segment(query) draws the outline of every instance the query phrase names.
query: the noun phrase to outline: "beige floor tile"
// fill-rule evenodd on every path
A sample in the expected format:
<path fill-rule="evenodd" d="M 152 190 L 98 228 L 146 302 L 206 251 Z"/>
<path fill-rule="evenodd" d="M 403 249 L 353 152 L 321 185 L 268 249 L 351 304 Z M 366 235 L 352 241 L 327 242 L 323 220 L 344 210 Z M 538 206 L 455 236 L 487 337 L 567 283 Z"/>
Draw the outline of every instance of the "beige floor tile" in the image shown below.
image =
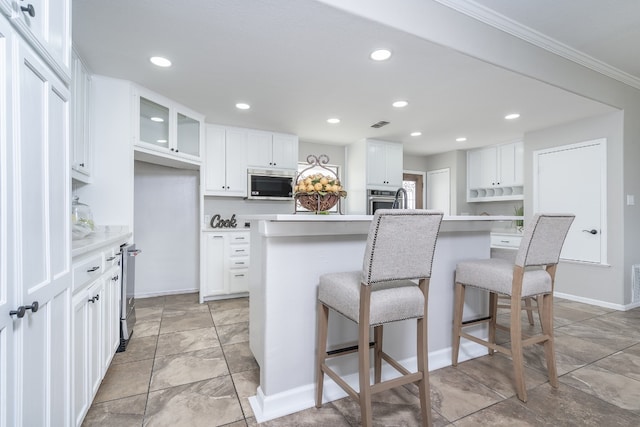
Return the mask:
<path fill-rule="evenodd" d="M 545 425 L 545 420 L 538 416 L 524 405 L 515 397 L 503 401 L 474 413 L 456 421 L 454 425 L 457 427 L 498 426 L 513 427 L 535 427 Z"/>
<path fill-rule="evenodd" d="M 148 359 L 153 359 L 156 354 L 156 347 L 158 339 L 158 335 L 153 335 L 145 337 L 132 336 L 124 352 L 115 353 L 112 364 L 117 364 L 143 360 Z"/>
<path fill-rule="evenodd" d="M 220 426 L 243 420 L 243 414 L 231 380 L 229 375 L 208 380 L 150 392 L 148 400 L 144 422 L 144 426 L 155 427 L 173 427 L 178 426 L 205 427 Z"/>
<path fill-rule="evenodd" d="M 238 323 L 249 322 L 249 307 L 242 307 L 240 308 L 236 308 L 220 311 L 212 309 L 211 313 L 214 323 L 216 327 L 220 326 L 233 324 Z"/>
<path fill-rule="evenodd" d="M 147 393 L 139 395 L 92 405 L 86 416 L 82 426 L 85 427 L 138 427 L 142 425 L 147 398 Z"/>
<path fill-rule="evenodd" d="M 219 312 L 227 310 L 242 308 L 249 308 L 249 300 L 248 296 L 243 298 L 223 299 L 224 300 L 209 301 L 208 304 L 212 312 Z"/>
<path fill-rule="evenodd" d="M 561 382 L 579 390 L 597 397 L 603 401 L 610 403 L 620 408 L 629 410 L 635 412 L 640 416 L 640 381 L 625 376 L 594 365 L 589 365 L 560 378 Z"/>
<path fill-rule="evenodd" d="M 635 380 L 640 381 L 640 355 L 632 352 L 622 351 L 602 359 L 593 364 L 593 365 L 625 376 Z"/>
<path fill-rule="evenodd" d="M 135 303 L 136 309 L 140 308 L 151 307 L 163 307 L 165 302 L 165 296 L 159 296 L 155 297 L 141 298 L 135 297 Z"/>
<path fill-rule="evenodd" d="M 249 325 L 247 321 L 242 323 L 235 323 L 230 325 L 218 326 L 216 328 L 221 345 L 234 344 L 249 341 Z"/>
<path fill-rule="evenodd" d="M 249 403 L 248 398 L 256 395 L 256 391 L 260 381 L 260 373 L 258 369 L 248 370 L 232 374 L 232 379 L 244 413 L 245 419 L 254 416 L 253 411 Z"/>
<path fill-rule="evenodd" d="M 212 348 L 166 356 L 156 358 L 153 368 L 150 387 L 151 391 L 204 380 L 230 374 L 229 373 L 221 348 Z"/>
<path fill-rule="evenodd" d="M 259 369 L 259 367 L 250 349 L 248 340 L 237 344 L 224 344 L 223 350 L 228 363 L 230 372 L 233 373 L 249 370 Z"/>
<path fill-rule="evenodd" d="M 210 313 L 208 309 L 204 311 L 200 310 L 190 310 L 165 308 L 160 329 L 160 334 L 175 332 L 213 327 L 213 322 Z"/>
<path fill-rule="evenodd" d="M 136 322 L 153 321 L 161 321 L 162 315 L 164 308 L 163 306 L 152 306 L 150 307 L 136 307 Z"/>
<path fill-rule="evenodd" d="M 215 328 L 209 327 L 207 328 L 195 329 L 184 331 L 163 334 L 159 336 L 157 348 L 157 356 L 163 356 L 198 350 L 206 348 L 219 347 L 219 343 Z"/>
<path fill-rule="evenodd" d="M 112 364 L 109 368 L 96 395 L 94 402 L 96 403 L 108 401 L 141 394 L 148 392 L 153 363 L 153 359 L 139 361 L 119 364 Z"/>
<path fill-rule="evenodd" d="M 133 327 L 133 331 L 132 338 L 135 336 L 137 338 L 152 336 L 157 336 L 159 332 L 161 323 L 158 319 L 158 321 L 137 321 Z"/>

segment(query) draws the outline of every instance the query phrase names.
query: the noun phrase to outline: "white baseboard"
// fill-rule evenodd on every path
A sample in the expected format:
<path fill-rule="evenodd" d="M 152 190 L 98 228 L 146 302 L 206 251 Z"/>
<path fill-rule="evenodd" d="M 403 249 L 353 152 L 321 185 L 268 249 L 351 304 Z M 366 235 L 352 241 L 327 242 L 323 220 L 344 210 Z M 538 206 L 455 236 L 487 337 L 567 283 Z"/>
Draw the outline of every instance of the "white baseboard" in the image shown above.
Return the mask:
<path fill-rule="evenodd" d="M 196 293 L 200 291 L 197 287 L 193 289 L 184 289 L 158 292 L 136 293 L 134 298 L 139 299 L 149 298 L 151 297 L 164 296 L 182 294 Z"/>
<path fill-rule="evenodd" d="M 249 401 L 258 423 L 264 422 L 300 411 L 315 406 L 315 384 L 311 383 L 289 390 L 271 395 L 265 396 L 261 387 L 258 387 L 256 396 L 250 397 Z M 451 347 L 429 353 L 429 370 L 433 371 L 451 365 Z M 486 355 L 488 348 L 472 342 L 463 342 L 460 349 L 459 362 Z M 323 403 L 340 399 L 347 396 L 345 391 L 327 376 L 325 376 L 323 390 Z M 383 380 L 391 379 L 398 376 L 398 372 L 387 363 L 383 364 L 382 376 Z M 342 378 L 352 387 L 358 391 L 358 373 L 353 373 Z M 415 371 L 417 367 L 416 356 L 398 362 L 411 371 Z"/>
<path fill-rule="evenodd" d="M 564 293 L 554 292 L 555 297 L 561 298 L 573 301 L 601 307 L 608 308 L 620 311 L 627 311 L 640 306 L 640 302 L 633 303 L 624 305 L 620 304 L 612 303 L 604 301 L 592 299 Z"/>

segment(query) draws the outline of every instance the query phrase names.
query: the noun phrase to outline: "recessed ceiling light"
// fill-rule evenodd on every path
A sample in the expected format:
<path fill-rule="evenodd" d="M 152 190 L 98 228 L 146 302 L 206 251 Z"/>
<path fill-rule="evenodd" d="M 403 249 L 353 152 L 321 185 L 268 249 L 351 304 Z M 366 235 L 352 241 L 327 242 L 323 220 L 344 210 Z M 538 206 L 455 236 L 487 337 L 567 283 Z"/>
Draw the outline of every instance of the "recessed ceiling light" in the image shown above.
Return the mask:
<path fill-rule="evenodd" d="M 516 119 L 520 117 L 520 114 L 518 113 L 512 113 L 505 116 L 505 119 L 510 120 Z"/>
<path fill-rule="evenodd" d="M 154 122 L 158 122 L 159 123 L 164 122 L 164 119 L 160 117 L 151 117 L 150 120 Z"/>
<path fill-rule="evenodd" d="M 412 132 L 410 135 L 415 137 L 423 135 L 422 134 L 422 132 L 416 131 L 417 132 Z"/>
<path fill-rule="evenodd" d="M 331 118 L 327 119 L 327 122 L 331 124 L 336 124 L 340 123 L 340 119 L 338 118 Z"/>
<path fill-rule="evenodd" d="M 370 58 L 373 60 L 378 61 L 383 61 L 388 60 L 391 56 L 391 51 L 390 51 L 386 49 L 379 49 L 374 51 L 370 54 Z"/>
<path fill-rule="evenodd" d="M 251 108 L 249 104 L 245 103 L 238 103 L 234 106 L 236 106 L 236 108 L 243 110 L 247 110 Z"/>
<path fill-rule="evenodd" d="M 406 107 L 408 104 L 408 102 L 403 100 L 399 101 L 397 101 L 392 104 L 394 106 L 392 107 L 401 108 Z"/>
<path fill-rule="evenodd" d="M 456 142 L 463 142 L 467 141 L 467 138 L 465 137 L 458 137 L 457 139 L 456 137 Z"/>
<path fill-rule="evenodd" d="M 150 62 L 157 66 L 162 67 L 169 67 L 172 65 L 171 61 L 166 58 L 158 56 L 155 56 L 150 58 Z"/>

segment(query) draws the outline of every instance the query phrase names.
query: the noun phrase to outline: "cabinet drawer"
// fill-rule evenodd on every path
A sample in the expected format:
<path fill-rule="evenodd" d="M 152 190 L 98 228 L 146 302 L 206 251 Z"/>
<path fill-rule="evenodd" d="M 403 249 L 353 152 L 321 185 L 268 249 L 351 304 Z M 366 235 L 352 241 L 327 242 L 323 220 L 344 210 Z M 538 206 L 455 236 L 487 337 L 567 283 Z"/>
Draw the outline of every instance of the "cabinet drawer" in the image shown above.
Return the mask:
<path fill-rule="evenodd" d="M 120 259 L 120 247 L 116 247 L 109 250 L 105 251 L 104 255 L 105 257 L 105 270 L 108 270 L 110 267 L 118 265 L 118 263 Z"/>
<path fill-rule="evenodd" d="M 230 236 L 229 242 L 232 244 L 237 243 L 249 243 L 250 233 L 248 232 L 232 232 L 234 233 L 230 233 L 229 232 Z"/>
<path fill-rule="evenodd" d="M 249 258 L 248 256 L 244 256 L 242 257 L 234 257 L 229 259 L 229 268 L 230 270 L 237 269 L 241 269 L 248 268 L 249 266 Z"/>
<path fill-rule="evenodd" d="M 231 247 L 229 252 L 231 257 L 248 256 L 250 252 L 250 245 L 248 244 L 233 244 L 229 246 Z"/>
<path fill-rule="evenodd" d="M 103 258 L 103 253 L 98 254 L 90 257 L 74 265 L 72 274 L 73 278 L 73 293 L 85 285 L 98 278 L 104 273 Z"/>
<path fill-rule="evenodd" d="M 228 278 L 228 289 L 229 293 L 248 292 L 249 288 L 248 271 L 247 269 L 243 270 L 229 271 Z"/>
<path fill-rule="evenodd" d="M 515 248 L 519 248 L 522 237 L 521 236 L 498 234 L 491 234 L 491 247 L 502 247 Z"/>

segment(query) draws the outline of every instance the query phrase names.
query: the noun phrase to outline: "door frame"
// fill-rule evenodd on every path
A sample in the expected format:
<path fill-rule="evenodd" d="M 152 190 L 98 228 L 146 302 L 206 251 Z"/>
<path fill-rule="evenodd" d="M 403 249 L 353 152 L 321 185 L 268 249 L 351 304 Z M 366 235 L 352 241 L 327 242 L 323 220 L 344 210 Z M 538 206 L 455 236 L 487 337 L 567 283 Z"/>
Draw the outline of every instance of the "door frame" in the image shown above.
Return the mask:
<path fill-rule="evenodd" d="M 404 176 L 405 174 L 414 175 L 418 175 L 422 177 L 422 190 L 421 194 L 422 200 L 422 209 L 426 209 L 426 172 L 424 171 L 408 170 L 403 170 L 403 182 L 404 180 Z"/>
<path fill-rule="evenodd" d="M 608 211 L 607 186 L 607 138 L 596 139 L 538 150 L 533 152 L 533 212 L 538 212 L 539 208 L 538 193 L 538 166 L 539 156 L 556 152 L 577 149 L 590 146 L 598 146 L 600 151 L 599 155 L 600 161 L 600 183 L 602 191 L 601 195 L 600 210 L 601 225 L 600 232 L 600 251 L 601 255 L 600 262 L 595 264 L 608 265 L 608 259 L 607 242 L 608 230 L 607 209 Z M 566 260 L 573 262 L 593 264 L 592 262 L 575 260 Z"/>

